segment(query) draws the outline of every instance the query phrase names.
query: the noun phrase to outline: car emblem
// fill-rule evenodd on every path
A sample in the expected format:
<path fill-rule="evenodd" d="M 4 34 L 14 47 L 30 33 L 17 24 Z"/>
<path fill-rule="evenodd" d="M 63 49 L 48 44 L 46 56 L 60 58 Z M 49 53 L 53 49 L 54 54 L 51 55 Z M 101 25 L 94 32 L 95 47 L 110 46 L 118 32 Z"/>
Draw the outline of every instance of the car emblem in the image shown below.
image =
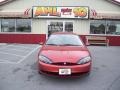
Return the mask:
<path fill-rule="evenodd" d="M 66 62 L 64 62 L 64 65 L 66 65 Z"/>

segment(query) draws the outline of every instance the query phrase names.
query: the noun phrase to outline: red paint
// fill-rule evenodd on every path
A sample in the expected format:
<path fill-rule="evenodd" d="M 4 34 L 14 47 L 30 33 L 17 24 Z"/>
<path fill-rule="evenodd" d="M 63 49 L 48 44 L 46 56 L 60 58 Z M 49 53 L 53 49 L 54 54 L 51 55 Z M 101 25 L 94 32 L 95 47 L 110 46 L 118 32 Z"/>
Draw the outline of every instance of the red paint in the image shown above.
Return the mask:
<path fill-rule="evenodd" d="M 44 34 L 0 34 L 0 43 L 21 43 L 28 44 L 26 43 L 30 44 L 28 43 L 33 44 L 38 44 L 42 42 L 45 42 L 46 38 L 46 35 Z"/>
<path fill-rule="evenodd" d="M 109 40 L 109 45 L 112 46 L 120 46 L 120 36 L 107 36 L 107 37 Z"/>
<path fill-rule="evenodd" d="M 25 10 L 24 13 L 25 16 L 29 15 L 30 8 L 29 8 Z"/>
<path fill-rule="evenodd" d="M 47 41 L 46 40 L 46 35 L 44 34 L 2 34 L 1 32 L 0 37 L 0 43 L 26 43 L 27 44 L 28 43 L 35 44 L 43 42 Z M 120 46 L 120 36 L 106 36 L 109 40 L 109 45 L 112 46 Z M 86 41 L 86 38 L 85 37 L 86 35 L 80 35 L 80 36 L 85 44 Z"/>
<path fill-rule="evenodd" d="M 48 72 L 53 73 L 59 75 L 59 69 L 70 69 L 72 73 L 67 75 L 78 74 L 86 72 L 89 72 L 91 67 L 91 57 L 88 61 L 84 61 L 83 57 L 84 58 L 88 56 L 90 57 L 91 56 L 90 53 L 86 47 L 87 46 L 85 46 L 81 44 L 80 46 L 68 45 L 64 45 L 65 43 L 60 44 L 62 45 L 51 45 L 55 43 L 53 39 L 53 42 L 50 45 L 44 44 L 40 50 L 38 55 L 38 59 L 39 71 L 42 72 Z M 65 32 L 63 33 L 56 33 L 54 34 L 60 37 L 58 38 L 61 38 L 61 34 L 64 35 L 74 35 L 70 33 L 65 33 Z M 76 39 L 79 40 L 81 40 L 77 37 Z M 59 42 L 59 39 L 55 38 L 54 39 L 57 39 Z M 84 63 L 79 63 L 80 61 Z M 72 38 L 67 39 L 69 40 Z M 73 40 L 77 41 L 75 39 Z"/>
<path fill-rule="evenodd" d="M 109 41 L 109 46 L 120 46 L 120 36 L 106 36 Z M 86 42 L 86 37 L 85 36 L 87 35 L 80 35 L 80 36 L 82 39 L 85 44 Z M 91 36 L 93 35 L 89 35 L 87 36 Z M 97 36 L 99 36 L 98 34 Z M 100 36 L 102 36 L 101 34 Z M 105 36 L 104 34 L 103 36 Z M 94 34 L 94 36 L 95 36 L 95 35 Z"/>
<path fill-rule="evenodd" d="M 89 53 L 87 48 L 86 47 L 76 46 L 58 46 L 60 47 L 56 46 L 48 45 L 44 45 L 42 48 L 41 54 L 46 56 L 49 57 L 50 60 L 53 60 L 51 61 L 55 63 L 60 62 L 65 62 L 76 63 L 77 62 L 84 57 L 89 56 Z"/>
<path fill-rule="evenodd" d="M 58 73 L 59 69 L 64 68 L 65 70 L 65 68 L 69 69 L 70 68 L 72 72 L 72 75 L 75 74 L 73 75 L 78 74 L 82 73 L 80 74 L 87 72 L 91 70 L 91 62 L 85 63 L 87 64 L 79 65 L 67 66 L 63 65 L 65 66 L 61 65 L 55 65 L 47 64 L 42 62 L 38 62 L 38 67 L 41 73 L 46 72 L 47 73 L 51 73 L 51 75 L 54 74 L 58 75 Z"/>

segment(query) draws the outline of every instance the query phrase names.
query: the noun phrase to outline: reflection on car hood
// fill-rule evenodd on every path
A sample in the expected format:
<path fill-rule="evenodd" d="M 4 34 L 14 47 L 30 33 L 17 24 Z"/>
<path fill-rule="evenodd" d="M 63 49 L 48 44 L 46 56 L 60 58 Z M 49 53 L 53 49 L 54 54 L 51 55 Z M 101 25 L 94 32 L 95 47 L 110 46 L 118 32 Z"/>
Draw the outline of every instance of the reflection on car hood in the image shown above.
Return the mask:
<path fill-rule="evenodd" d="M 41 54 L 47 57 L 53 61 L 51 62 L 55 62 L 53 63 L 58 62 L 66 62 L 75 63 L 82 58 L 89 55 L 88 49 L 86 47 L 78 46 L 44 46 L 41 51 Z"/>

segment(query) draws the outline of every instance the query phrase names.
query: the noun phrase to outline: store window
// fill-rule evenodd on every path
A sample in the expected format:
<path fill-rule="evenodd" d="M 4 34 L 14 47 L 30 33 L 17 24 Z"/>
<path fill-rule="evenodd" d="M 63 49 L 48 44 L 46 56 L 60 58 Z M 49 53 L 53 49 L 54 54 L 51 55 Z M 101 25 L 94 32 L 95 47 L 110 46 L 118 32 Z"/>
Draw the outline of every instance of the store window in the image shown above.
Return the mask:
<path fill-rule="evenodd" d="M 107 25 L 106 28 L 107 26 L 107 30 L 106 33 L 109 34 L 113 34 L 120 35 L 120 21 L 107 21 Z"/>
<path fill-rule="evenodd" d="M 2 19 L 1 24 L 1 31 L 4 32 L 15 32 L 15 20 L 13 19 Z"/>
<path fill-rule="evenodd" d="M 1 31 L 1 18 L 0 20 L 0 33 Z"/>
<path fill-rule="evenodd" d="M 103 20 L 92 20 L 90 26 L 90 33 L 93 34 L 105 34 L 105 23 L 107 23 Z"/>
<path fill-rule="evenodd" d="M 31 19 L 1 19 L 0 24 L 0 32 L 31 32 Z"/>
<path fill-rule="evenodd" d="M 120 35 L 120 21 L 110 20 L 91 20 L 90 27 L 90 34 L 107 34 L 112 35 L 110 34 L 115 35 Z"/>
<path fill-rule="evenodd" d="M 31 20 L 29 19 L 17 19 L 16 22 L 16 32 L 31 32 Z"/>

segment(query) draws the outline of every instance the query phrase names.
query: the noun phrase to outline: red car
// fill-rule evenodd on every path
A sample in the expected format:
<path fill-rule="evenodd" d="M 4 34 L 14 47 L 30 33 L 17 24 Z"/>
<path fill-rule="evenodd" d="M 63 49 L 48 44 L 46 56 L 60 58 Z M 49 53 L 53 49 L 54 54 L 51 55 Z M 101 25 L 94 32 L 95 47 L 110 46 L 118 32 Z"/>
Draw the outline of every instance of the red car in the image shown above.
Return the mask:
<path fill-rule="evenodd" d="M 55 33 L 50 36 L 46 42 L 42 47 L 39 52 L 38 57 L 39 71 L 40 73 L 44 73 L 48 74 L 64 76 L 71 75 L 80 75 L 81 73 L 85 73 L 90 71 L 91 67 L 91 57 L 90 53 L 87 48 L 83 43 L 79 36 L 75 34 L 71 33 L 61 32 L 63 33 L 58 32 L 60 33 Z"/>

